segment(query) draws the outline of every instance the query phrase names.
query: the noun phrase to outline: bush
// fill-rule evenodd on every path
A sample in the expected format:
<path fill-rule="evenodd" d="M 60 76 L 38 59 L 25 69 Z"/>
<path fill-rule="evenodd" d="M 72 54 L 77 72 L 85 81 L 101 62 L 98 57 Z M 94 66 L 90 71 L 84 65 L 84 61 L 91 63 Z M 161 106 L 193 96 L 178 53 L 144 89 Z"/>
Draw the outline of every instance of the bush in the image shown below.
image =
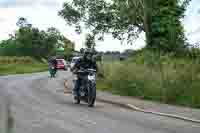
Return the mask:
<path fill-rule="evenodd" d="M 21 64 L 19 63 L 29 64 L 34 62 L 36 61 L 32 58 L 27 56 L 22 57 L 10 56 L 12 57 L 8 56 L 0 56 L 0 64 Z"/>
<path fill-rule="evenodd" d="M 48 64 L 42 63 L 35 61 L 31 63 L 14 63 L 4 64 L 0 64 L 0 75 L 16 74 L 22 74 L 27 73 L 40 72 L 47 71 L 48 69 Z"/>
<path fill-rule="evenodd" d="M 135 96 L 141 98 L 159 101 L 166 103 L 176 104 L 200 108 L 200 89 L 199 91 L 200 85 L 200 65 L 198 59 L 192 60 L 188 58 L 177 58 L 173 56 L 169 55 L 165 55 L 153 54 L 150 52 L 139 54 L 137 56 L 124 62 L 119 62 L 107 63 L 103 65 L 104 71 L 104 76 L 105 76 L 104 80 L 99 81 L 98 84 L 102 84 L 98 88 L 104 85 L 104 90 L 108 90 L 114 93 L 122 95 L 131 96 Z"/>

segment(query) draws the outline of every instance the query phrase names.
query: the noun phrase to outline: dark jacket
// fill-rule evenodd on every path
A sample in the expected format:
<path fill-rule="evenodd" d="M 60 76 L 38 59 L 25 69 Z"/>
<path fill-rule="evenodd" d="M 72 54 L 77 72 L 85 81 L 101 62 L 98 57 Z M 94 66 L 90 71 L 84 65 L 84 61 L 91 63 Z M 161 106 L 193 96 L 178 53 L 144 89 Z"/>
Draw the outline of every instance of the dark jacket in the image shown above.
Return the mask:
<path fill-rule="evenodd" d="M 87 60 L 83 58 L 82 58 L 76 62 L 73 69 L 82 69 L 80 68 L 86 69 L 90 69 L 88 68 L 92 69 L 95 69 L 97 71 L 98 70 L 96 62 L 92 60 Z"/>
<path fill-rule="evenodd" d="M 56 69 L 57 64 L 57 60 L 55 59 L 50 59 L 49 62 L 49 66 L 54 66 Z"/>

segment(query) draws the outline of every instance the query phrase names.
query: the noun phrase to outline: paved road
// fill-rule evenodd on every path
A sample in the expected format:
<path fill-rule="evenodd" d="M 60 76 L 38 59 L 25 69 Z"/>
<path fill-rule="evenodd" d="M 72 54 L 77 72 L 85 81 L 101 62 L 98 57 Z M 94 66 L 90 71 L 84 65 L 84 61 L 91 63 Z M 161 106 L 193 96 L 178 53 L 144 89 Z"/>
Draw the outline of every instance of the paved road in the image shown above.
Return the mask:
<path fill-rule="evenodd" d="M 22 75 L 14 76 L 8 76 L 0 77 L 0 89 L 5 91 L 9 94 L 9 98 L 11 98 L 12 104 L 11 110 L 14 117 L 15 122 L 14 129 L 16 133 L 135 133 L 200 133 L 200 125 L 186 122 L 179 120 L 157 116 L 149 114 L 145 114 L 140 112 L 135 112 L 104 103 L 98 102 L 97 103 L 95 108 L 88 108 L 85 104 L 79 105 L 75 105 L 72 103 L 72 99 L 70 95 L 66 96 L 63 95 L 63 77 L 70 78 L 70 74 L 66 72 L 61 72 L 56 79 L 48 79 L 48 73 L 43 73 Z"/>

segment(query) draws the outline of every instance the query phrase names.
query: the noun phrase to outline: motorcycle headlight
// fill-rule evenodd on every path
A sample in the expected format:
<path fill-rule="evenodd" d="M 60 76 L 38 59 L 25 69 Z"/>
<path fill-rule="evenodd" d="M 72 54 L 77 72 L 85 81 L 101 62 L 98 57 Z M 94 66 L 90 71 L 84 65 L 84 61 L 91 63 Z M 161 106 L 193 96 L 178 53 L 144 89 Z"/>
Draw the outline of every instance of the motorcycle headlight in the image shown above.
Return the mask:
<path fill-rule="evenodd" d="M 96 76 L 94 75 L 88 75 L 88 80 L 95 80 Z"/>

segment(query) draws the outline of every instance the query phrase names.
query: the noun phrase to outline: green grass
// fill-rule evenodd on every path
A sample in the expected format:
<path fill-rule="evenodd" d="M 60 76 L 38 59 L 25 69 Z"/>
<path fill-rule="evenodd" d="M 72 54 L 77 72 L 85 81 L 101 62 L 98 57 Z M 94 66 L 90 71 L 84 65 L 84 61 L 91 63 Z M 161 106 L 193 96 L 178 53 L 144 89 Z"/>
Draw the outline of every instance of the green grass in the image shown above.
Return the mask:
<path fill-rule="evenodd" d="M 5 64 L 0 64 L 0 75 L 16 74 L 22 74 L 29 73 L 40 72 L 47 71 L 48 70 L 48 66 L 46 64 L 38 63 L 31 64 L 33 63 L 29 64 L 7 64 L 3 65 Z"/>
<path fill-rule="evenodd" d="M 176 58 L 168 56 L 160 56 L 159 58 L 155 56 L 146 55 L 142 55 L 138 57 L 131 58 L 127 61 L 123 62 L 116 62 L 104 63 L 103 68 L 104 74 L 104 78 L 99 79 L 97 84 L 97 88 L 104 91 L 109 91 L 115 94 L 128 96 L 132 96 L 144 99 L 152 100 L 170 104 L 174 104 L 192 107 L 200 108 L 200 64 L 198 60 L 194 60 L 182 58 Z"/>
<path fill-rule="evenodd" d="M 10 58 L 6 57 L 6 58 L 1 57 L 0 59 L 4 61 L 0 62 L 0 75 L 18 74 L 32 73 L 36 72 L 40 72 L 47 71 L 48 69 L 48 64 L 39 62 L 40 61 L 37 61 L 28 57 L 24 58 L 25 57 L 19 58 L 13 57 L 15 58 L 9 57 Z"/>

